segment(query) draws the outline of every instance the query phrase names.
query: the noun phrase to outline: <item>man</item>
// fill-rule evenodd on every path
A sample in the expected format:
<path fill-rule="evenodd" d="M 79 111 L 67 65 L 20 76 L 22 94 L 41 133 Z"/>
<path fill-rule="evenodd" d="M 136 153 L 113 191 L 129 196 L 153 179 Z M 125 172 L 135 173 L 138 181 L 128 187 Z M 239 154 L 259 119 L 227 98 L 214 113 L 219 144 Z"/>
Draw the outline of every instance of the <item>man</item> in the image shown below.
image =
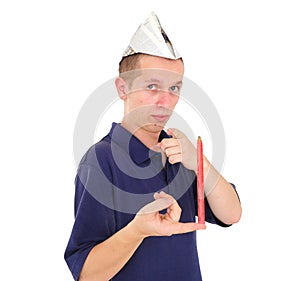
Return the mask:
<path fill-rule="evenodd" d="M 196 230 L 204 229 L 205 225 L 195 223 L 197 206 L 195 177 L 197 172 L 196 149 L 183 133 L 175 129 L 170 129 L 166 133 L 163 129 L 178 101 L 184 72 L 183 61 L 163 30 L 156 16 L 152 13 L 145 23 L 136 32 L 120 63 L 120 74 L 115 83 L 119 96 L 124 102 L 124 117 L 121 124 L 113 124 L 110 133 L 99 142 L 89 149 L 81 161 L 76 178 L 75 213 L 75 222 L 65 254 L 65 258 L 75 280 L 88 281 L 101 280 L 144 281 L 171 280 L 200 281 L 201 276 L 196 245 Z M 208 175 L 213 186 L 206 195 L 206 221 L 224 226 L 230 225 L 238 221 L 241 215 L 241 208 L 236 191 L 212 166 L 204 156 L 204 176 Z"/>

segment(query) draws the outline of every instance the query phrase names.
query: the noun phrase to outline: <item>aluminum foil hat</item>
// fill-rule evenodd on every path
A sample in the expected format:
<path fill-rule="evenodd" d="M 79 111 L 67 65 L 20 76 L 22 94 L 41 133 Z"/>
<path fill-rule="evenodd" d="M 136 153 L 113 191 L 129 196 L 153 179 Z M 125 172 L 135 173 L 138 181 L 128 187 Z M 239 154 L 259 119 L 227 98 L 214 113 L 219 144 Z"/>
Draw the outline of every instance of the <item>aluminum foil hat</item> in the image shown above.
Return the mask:
<path fill-rule="evenodd" d="M 176 59 L 181 58 L 180 54 L 177 51 L 173 46 L 171 42 L 162 27 L 157 16 L 152 12 L 143 24 L 141 24 L 133 36 L 128 46 L 123 55 L 125 57 L 133 54 L 140 53 L 156 56 L 172 59 Z"/>

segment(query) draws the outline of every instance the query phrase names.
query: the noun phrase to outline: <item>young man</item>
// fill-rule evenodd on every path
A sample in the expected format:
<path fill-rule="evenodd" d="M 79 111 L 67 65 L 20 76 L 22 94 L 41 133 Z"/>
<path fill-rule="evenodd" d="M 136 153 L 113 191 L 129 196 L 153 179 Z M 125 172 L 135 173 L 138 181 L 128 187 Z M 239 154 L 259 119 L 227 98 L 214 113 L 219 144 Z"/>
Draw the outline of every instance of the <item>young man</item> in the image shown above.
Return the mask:
<path fill-rule="evenodd" d="M 153 13 L 135 34 L 120 63 L 120 74 L 115 83 L 119 96 L 124 102 L 124 117 L 121 124 L 113 124 L 112 129 L 106 137 L 89 149 L 81 161 L 76 179 L 75 212 L 75 222 L 65 254 L 65 258 L 75 280 L 88 281 L 112 280 L 133 281 L 173 280 L 200 281 L 201 277 L 196 244 L 196 231 L 206 226 L 195 223 L 195 219 L 197 207 L 195 178 L 197 171 L 196 149 L 183 133 L 175 129 L 168 130 L 167 134 L 163 129 L 178 101 L 185 67 L 182 60 L 161 27 L 156 16 Z M 210 174 L 210 181 L 214 185 L 206 195 L 205 220 L 225 227 L 238 221 L 241 215 L 241 206 L 235 189 L 220 175 L 204 156 L 204 176 Z"/>

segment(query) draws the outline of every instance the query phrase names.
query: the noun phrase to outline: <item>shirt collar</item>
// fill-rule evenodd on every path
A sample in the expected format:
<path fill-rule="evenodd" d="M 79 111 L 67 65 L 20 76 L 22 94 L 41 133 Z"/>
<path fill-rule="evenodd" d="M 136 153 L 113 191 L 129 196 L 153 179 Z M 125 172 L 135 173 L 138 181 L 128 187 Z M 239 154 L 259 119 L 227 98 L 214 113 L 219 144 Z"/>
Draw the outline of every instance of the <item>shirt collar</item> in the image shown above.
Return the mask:
<path fill-rule="evenodd" d="M 129 151 L 129 154 L 131 158 L 135 163 L 140 164 L 148 160 L 154 156 L 159 155 L 160 157 L 160 153 L 155 151 L 151 150 L 147 147 L 137 138 L 133 135 L 127 130 L 119 124 L 117 123 L 113 123 L 109 135 L 110 136 L 112 141 L 116 143 L 126 151 Z M 166 132 L 162 130 L 159 136 L 158 142 L 165 138 L 169 138 L 172 136 L 169 136 Z"/>

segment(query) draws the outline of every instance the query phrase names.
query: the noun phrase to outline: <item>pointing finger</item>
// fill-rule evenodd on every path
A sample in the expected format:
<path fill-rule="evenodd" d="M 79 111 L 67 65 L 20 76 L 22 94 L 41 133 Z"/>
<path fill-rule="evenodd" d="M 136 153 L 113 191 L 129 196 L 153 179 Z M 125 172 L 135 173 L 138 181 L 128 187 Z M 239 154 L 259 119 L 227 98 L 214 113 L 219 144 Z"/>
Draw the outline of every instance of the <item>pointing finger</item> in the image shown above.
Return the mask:
<path fill-rule="evenodd" d="M 179 223 L 174 224 L 173 234 L 180 234 L 185 233 L 192 232 L 197 230 L 206 229 L 206 225 L 205 224 L 191 223 L 181 223 L 177 222 Z"/>

